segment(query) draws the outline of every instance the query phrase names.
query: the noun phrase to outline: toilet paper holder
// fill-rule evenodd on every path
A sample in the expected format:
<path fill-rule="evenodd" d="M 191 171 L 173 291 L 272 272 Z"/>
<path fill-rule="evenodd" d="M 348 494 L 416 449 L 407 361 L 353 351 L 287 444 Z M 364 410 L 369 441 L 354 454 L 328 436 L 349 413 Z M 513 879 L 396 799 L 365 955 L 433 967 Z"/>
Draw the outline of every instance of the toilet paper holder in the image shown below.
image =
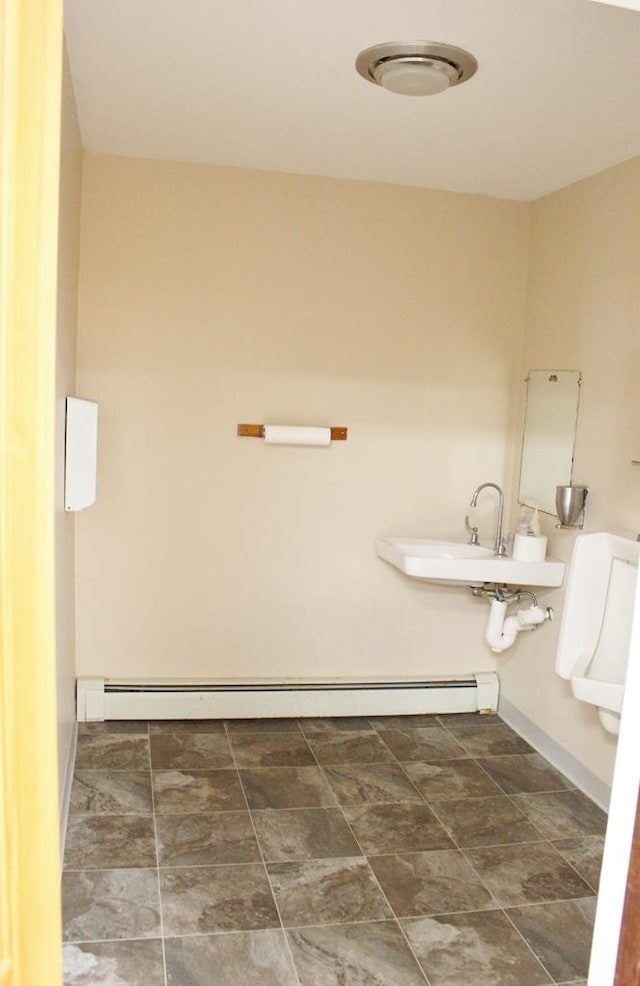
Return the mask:
<path fill-rule="evenodd" d="M 240 437 L 265 438 L 265 425 L 261 424 L 254 424 L 242 423 L 237 425 L 237 435 Z M 330 428 L 330 441 L 346 441 L 348 434 L 348 428 L 341 426 L 335 426 Z"/>

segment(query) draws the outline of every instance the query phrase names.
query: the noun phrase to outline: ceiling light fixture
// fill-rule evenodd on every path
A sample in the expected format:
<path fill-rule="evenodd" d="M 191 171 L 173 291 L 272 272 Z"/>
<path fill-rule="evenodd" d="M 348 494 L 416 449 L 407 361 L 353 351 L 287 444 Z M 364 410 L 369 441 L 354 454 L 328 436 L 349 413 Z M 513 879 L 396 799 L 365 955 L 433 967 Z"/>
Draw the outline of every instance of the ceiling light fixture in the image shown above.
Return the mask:
<path fill-rule="evenodd" d="M 474 75 L 478 66 L 476 59 L 468 52 L 454 46 L 433 42 L 391 42 L 373 46 L 361 51 L 356 60 L 356 69 L 363 78 L 392 92 L 404 95 L 433 95 L 466 81 Z"/>

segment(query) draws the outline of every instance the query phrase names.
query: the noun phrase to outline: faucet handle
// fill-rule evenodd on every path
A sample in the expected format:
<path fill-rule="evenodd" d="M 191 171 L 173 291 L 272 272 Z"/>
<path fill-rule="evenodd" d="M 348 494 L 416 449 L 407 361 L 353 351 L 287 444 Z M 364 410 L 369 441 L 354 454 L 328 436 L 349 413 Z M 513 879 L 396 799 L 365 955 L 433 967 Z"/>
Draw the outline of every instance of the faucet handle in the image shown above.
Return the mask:
<path fill-rule="evenodd" d="M 470 533 L 470 537 L 469 544 L 473 545 L 477 545 L 479 543 L 478 534 L 478 527 L 470 525 L 469 515 L 467 514 L 465 517 L 465 527 Z"/>

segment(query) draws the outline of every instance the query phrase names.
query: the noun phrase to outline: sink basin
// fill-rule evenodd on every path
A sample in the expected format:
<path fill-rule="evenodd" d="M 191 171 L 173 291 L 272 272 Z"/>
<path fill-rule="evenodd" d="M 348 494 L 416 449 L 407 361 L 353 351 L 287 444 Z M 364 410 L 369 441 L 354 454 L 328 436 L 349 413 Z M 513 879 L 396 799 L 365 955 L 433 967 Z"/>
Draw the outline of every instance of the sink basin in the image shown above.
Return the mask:
<path fill-rule="evenodd" d="M 497 557 L 492 548 L 455 541 L 404 537 L 378 537 L 375 543 L 376 554 L 396 567 L 406 575 L 415 578 L 447 584 L 474 586 L 487 582 L 520 586 L 554 587 L 562 584 L 565 566 L 563 562 L 551 559 L 540 562 L 529 562 L 517 561 L 509 557 Z"/>

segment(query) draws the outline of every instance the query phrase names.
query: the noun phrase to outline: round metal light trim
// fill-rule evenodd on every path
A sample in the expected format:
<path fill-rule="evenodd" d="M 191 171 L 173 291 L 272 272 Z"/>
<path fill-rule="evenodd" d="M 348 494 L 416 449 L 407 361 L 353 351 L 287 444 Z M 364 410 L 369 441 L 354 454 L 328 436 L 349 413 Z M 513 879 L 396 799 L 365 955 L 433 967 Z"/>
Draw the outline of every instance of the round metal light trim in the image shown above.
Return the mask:
<path fill-rule="evenodd" d="M 475 74 L 478 64 L 473 55 L 463 49 L 450 45 L 434 42 L 389 42 L 370 47 L 362 51 L 356 59 L 356 68 L 359 74 L 368 81 L 392 91 L 407 95 L 434 94 L 468 80 Z M 423 89 L 415 79 L 423 67 L 425 80 Z M 404 72 L 393 73 L 394 66 L 405 66 Z M 406 75 L 407 88 L 403 88 L 401 75 Z M 385 73 L 389 84 L 385 85 Z M 396 80 L 397 86 L 391 85 Z M 395 74 L 398 80 L 392 79 Z"/>

